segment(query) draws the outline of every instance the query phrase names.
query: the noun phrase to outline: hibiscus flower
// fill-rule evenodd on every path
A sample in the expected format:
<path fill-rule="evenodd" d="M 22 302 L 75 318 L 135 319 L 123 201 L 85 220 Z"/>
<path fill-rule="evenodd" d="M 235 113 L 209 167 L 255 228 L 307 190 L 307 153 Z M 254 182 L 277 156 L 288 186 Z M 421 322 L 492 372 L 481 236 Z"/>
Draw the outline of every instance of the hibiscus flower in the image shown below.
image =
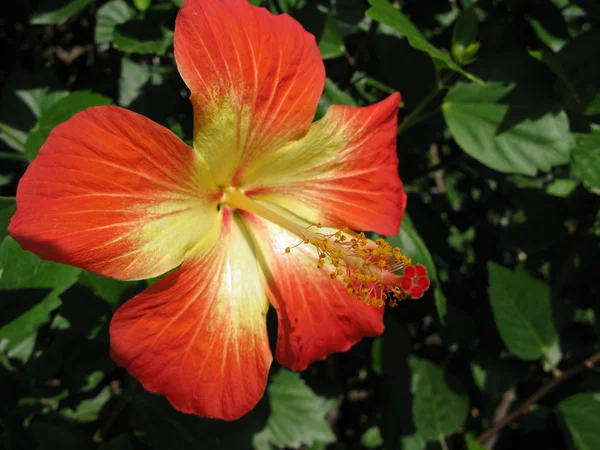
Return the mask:
<path fill-rule="evenodd" d="M 275 356 L 281 365 L 300 371 L 312 362 L 347 349 L 366 336 L 382 333 L 383 302 L 392 295 L 394 302 L 408 296 L 419 297 L 429 285 L 423 266 L 409 266 L 409 260 L 382 240 L 373 242 L 351 229 L 397 234 L 405 206 L 405 194 L 397 171 L 396 140 L 398 93 L 369 107 L 332 106 L 320 121 L 311 124 L 324 84 L 324 68 L 315 39 L 288 15 L 275 16 L 242 0 L 186 0 L 178 15 L 175 32 L 175 57 L 179 71 L 190 91 L 194 110 L 193 147 L 187 145 L 167 129 L 135 113 L 114 106 L 89 108 L 54 129 L 20 182 L 17 193 L 17 210 L 8 231 L 23 247 L 41 257 L 121 280 L 145 279 L 173 271 L 116 310 L 110 329 L 112 358 L 140 381 L 147 390 L 164 394 L 177 410 L 231 421 L 251 410 L 263 395 L 272 358 L 266 331 L 266 314 L 270 303 L 278 315 L 278 339 Z M 407 275 L 393 273 L 408 266 Z"/>

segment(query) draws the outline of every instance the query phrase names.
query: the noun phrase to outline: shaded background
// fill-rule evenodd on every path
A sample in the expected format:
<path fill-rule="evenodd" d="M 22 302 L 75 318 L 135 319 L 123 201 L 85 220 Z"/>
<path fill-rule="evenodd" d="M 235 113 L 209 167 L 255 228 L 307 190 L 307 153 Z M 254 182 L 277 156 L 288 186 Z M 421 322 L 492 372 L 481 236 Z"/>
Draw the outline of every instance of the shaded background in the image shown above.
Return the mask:
<path fill-rule="evenodd" d="M 410 197 L 402 232 L 388 240 L 428 268 L 435 283 L 423 299 L 387 309 L 385 334 L 313 365 L 301 375 L 273 366 L 267 394 L 253 412 L 232 424 L 184 415 L 172 409 L 162 397 L 149 394 L 110 360 L 107 329 L 114 308 L 146 287 L 147 282 L 123 283 L 43 260 L 24 251 L 7 234 L 17 182 L 52 128 L 89 105 L 118 104 L 152 118 L 189 142 L 192 135 L 192 113 L 187 91 L 174 66 L 172 36 L 179 0 L 28 0 L 4 8 L 0 20 L 0 315 L 0 449 L 62 450 L 267 449 L 273 448 L 332 449 L 384 448 L 389 449 L 600 449 L 600 374 L 592 365 L 597 360 L 599 292 L 600 92 L 600 4 L 594 0 L 408 0 L 391 3 L 386 0 L 255 0 L 275 13 L 288 12 L 317 37 L 328 75 L 317 117 L 332 104 L 367 105 L 396 90 L 403 94 L 398 139 L 400 173 Z M 269 315 L 271 333 L 276 330 L 276 318 Z"/>

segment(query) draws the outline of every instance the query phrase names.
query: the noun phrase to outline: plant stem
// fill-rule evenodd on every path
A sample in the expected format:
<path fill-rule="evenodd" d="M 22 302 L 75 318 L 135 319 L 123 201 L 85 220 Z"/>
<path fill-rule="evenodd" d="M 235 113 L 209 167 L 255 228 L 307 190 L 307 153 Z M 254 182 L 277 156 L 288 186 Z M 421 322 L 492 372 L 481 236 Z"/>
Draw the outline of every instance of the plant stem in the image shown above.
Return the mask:
<path fill-rule="evenodd" d="M 439 439 L 440 445 L 442 449 L 443 450 L 449 450 L 448 446 L 445 440 L 445 438 L 443 434 L 440 434 Z"/>
<path fill-rule="evenodd" d="M 555 378 L 539 389 L 532 395 L 520 406 L 502 420 L 496 423 L 477 437 L 477 442 L 482 444 L 519 417 L 527 412 L 532 405 L 544 396 L 568 379 L 578 374 L 586 369 L 591 368 L 600 361 L 600 352 L 599 352 L 588 358 L 578 365 L 564 372 L 557 378 Z"/>
<path fill-rule="evenodd" d="M 438 83 L 421 101 L 408 116 L 405 117 L 398 127 L 397 135 L 400 135 L 412 126 L 438 113 L 439 111 L 439 107 L 422 115 L 421 116 L 422 111 L 432 102 L 441 91 L 447 89 L 446 83 L 447 83 L 453 75 L 452 73 L 441 79 Z"/>

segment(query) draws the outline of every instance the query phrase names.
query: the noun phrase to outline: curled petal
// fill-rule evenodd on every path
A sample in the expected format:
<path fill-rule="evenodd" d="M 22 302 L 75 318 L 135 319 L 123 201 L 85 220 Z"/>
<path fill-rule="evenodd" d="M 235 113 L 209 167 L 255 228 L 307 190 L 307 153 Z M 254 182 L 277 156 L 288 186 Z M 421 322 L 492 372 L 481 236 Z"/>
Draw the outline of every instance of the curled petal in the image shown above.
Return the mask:
<path fill-rule="evenodd" d="M 398 161 L 396 152 L 397 112 L 400 96 L 396 93 L 379 103 L 366 107 L 333 106 L 321 120 L 313 124 L 306 136 L 296 142 L 265 156 L 256 170 L 241 180 L 247 194 L 279 205 L 313 223 L 319 222 L 337 227 L 346 226 L 354 229 L 375 231 L 385 235 L 392 235 L 398 232 L 407 199 L 398 172 Z"/>
<path fill-rule="evenodd" d="M 275 16 L 263 8 L 254 7 L 245 0 L 187 0 L 178 14 L 175 31 L 175 56 L 180 73 L 192 93 L 191 99 L 194 107 L 194 146 L 206 159 L 218 185 L 236 185 L 245 172 L 250 169 L 265 151 L 302 136 L 310 126 L 323 88 L 325 76 L 323 63 L 314 37 L 305 31 L 298 22 L 284 14 Z"/>
<path fill-rule="evenodd" d="M 248 213 L 243 214 L 256 241 L 265 255 L 267 269 L 265 275 L 269 300 L 276 309 L 278 317 L 278 337 L 276 351 L 276 358 L 279 363 L 294 370 L 304 370 L 311 363 L 317 360 L 322 360 L 332 353 L 345 351 L 365 337 L 380 335 L 383 331 L 382 315 L 384 309 L 366 305 L 348 293 L 348 288 L 338 279 L 332 279 L 329 274 L 331 268 L 317 269 L 317 252 L 305 245 L 297 247 L 287 254 L 285 248 L 298 243 L 298 238 L 276 225 Z"/>
<path fill-rule="evenodd" d="M 46 259 L 76 266 L 116 279 L 137 279 L 157 276 L 179 265 L 186 254 L 210 228 L 216 217 L 216 187 L 210 178 L 206 165 L 196 153 L 169 130 L 139 115 L 121 108 L 108 106 L 88 108 L 54 129 L 19 183 L 17 194 L 17 212 L 10 223 L 9 232 L 24 248 Z"/>
<path fill-rule="evenodd" d="M 198 245 L 180 268 L 159 281 L 117 310 L 110 326 L 111 354 L 116 363 L 123 366 L 149 390 L 164 394 L 174 407 L 184 412 L 233 421 L 251 410 L 263 395 L 272 358 L 266 333 L 266 314 L 268 304 L 261 281 L 254 251 L 230 212 L 225 208 L 222 223 L 218 223 L 213 233 Z"/>

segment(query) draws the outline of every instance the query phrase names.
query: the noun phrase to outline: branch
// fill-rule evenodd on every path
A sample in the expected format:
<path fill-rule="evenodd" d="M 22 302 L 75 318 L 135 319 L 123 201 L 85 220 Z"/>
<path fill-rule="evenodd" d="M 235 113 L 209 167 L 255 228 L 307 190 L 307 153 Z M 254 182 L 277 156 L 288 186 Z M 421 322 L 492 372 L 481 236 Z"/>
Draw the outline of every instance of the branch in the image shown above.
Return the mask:
<path fill-rule="evenodd" d="M 544 396 L 568 379 L 580 373 L 586 369 L 591 368 L 600 361 L 600 352 L 585 360 L 580 364 L 562 373 L 559 377 L 554 379 L 544 386 L 539 389 L 532 395 L 518 408 L 502 420 L 496 423 L 490 428 L 482 433 L 477 439 L 477 443 L 482 443 L 490 438 L 519 417 L 527 412 L 532 405 Z"/>

